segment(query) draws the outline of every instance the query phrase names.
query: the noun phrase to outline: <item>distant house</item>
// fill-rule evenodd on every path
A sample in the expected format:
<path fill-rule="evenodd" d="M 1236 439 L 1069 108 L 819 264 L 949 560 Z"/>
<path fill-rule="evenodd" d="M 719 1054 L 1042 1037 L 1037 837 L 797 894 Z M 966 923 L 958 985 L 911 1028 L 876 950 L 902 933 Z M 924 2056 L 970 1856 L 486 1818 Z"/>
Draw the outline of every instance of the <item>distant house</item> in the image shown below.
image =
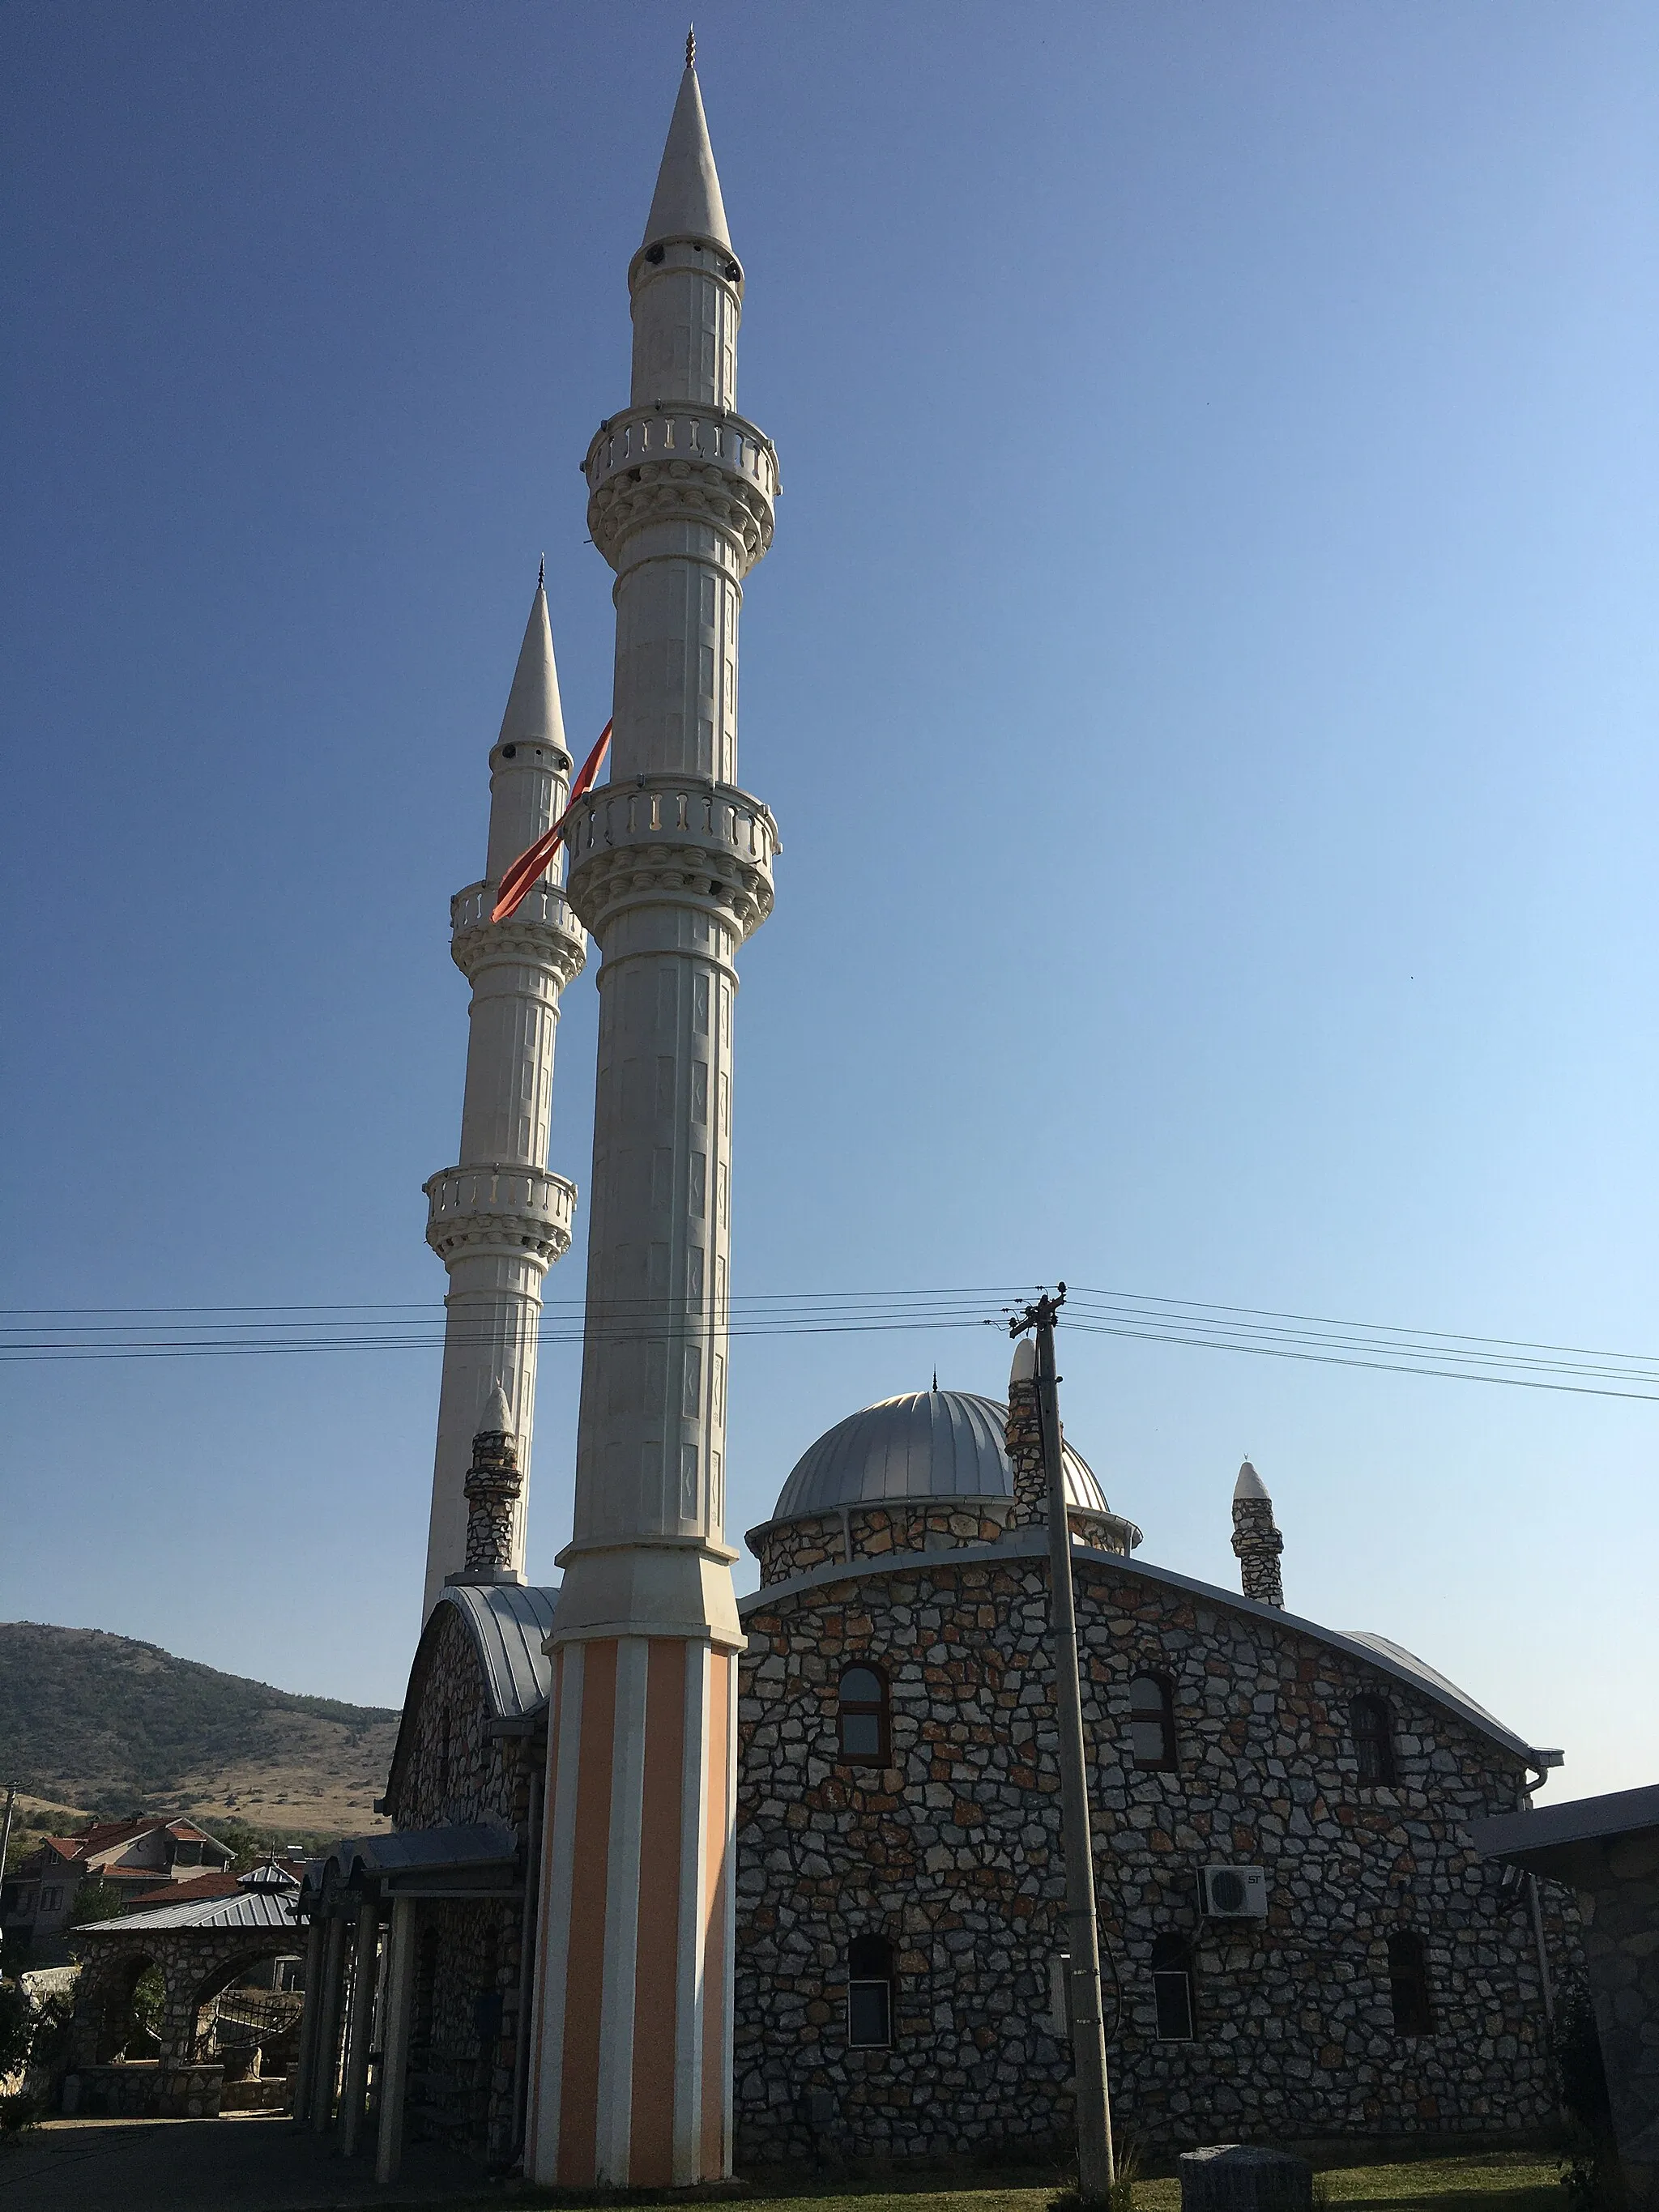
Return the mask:
<path fill-rule="evenodd" d="M 202 1828 L 183 1817 L 140 1816 L 125 1821 L 95 1824 L 76 1836 L 46 1838 L 0 1886 L 0 1935 L 9 1960 L 47 1957 L 60 1948 L 71 1920 L 75 1898 L 82 1882 L 107 1882 L 123 1893 L 123 1910 L 154 1892 L 225 1875 L 234 1853 Z"/>

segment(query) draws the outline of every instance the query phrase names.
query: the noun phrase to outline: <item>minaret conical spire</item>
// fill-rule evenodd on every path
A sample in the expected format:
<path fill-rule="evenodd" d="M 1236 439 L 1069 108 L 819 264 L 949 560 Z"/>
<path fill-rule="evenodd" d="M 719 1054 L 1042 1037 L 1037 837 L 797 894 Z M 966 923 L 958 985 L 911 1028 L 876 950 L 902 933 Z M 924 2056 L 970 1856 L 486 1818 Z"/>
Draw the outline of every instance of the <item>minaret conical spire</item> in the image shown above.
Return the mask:
<path fill-rule="evenodd" d="M 497 742 L 551 744 L 568 756 L 543 567 L 536 588 Z"/>
<path fill-rule="evenodd" d="M 704 237 L 729 250 L 731 242 L 697 76 L 692 58 L 696 46 L 688 40 L 688 58 L 671 123 L 641 246 L 646 247 L 672 237 Z"/>

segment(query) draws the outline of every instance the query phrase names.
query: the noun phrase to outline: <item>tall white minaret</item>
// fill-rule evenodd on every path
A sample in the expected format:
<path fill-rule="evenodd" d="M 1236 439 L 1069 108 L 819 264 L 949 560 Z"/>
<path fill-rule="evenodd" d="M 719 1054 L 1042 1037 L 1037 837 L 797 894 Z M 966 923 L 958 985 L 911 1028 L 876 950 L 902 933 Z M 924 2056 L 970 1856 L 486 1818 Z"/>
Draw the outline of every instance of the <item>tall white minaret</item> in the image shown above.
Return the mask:
<path fill-rule="evenodd" d="M 555 1042 L 561 992 L 586 960 L 586 938 L 559 888 L 560 861 L 536 884 L 512 918 L 496 925 L 489 920 L 501 872 L 550 825 L 564 805 L 571 765 L 566 746 L 544 586 L 539 578 L 499 737 L 490 754 L 491 795 L 485 878 L 452 900 L 452 957 L 472 985 L 459 1163 L 425 1183 L 429 1208 L 427 1239 L 448 1269 L 449 1286 L 424 1599 L 428 1613 L 449 1576 L 466 1568 L 468 1504 L 465 1491 L 473 1440 L 498 1383 L 511 1411 L 523 1489 L 527 1492 L 543 1277 L 569 1245 L 575 1186 L 547 1169 Z M 526 1514 L 520 1496 L 509 1567 L 522 1575 Z"/>
<path fill-rule="evenodd" d="M 538 2182 L 568 2186 L 685 2185 L 730 2174 L 736 1655 L 742 1644 L 723 1526 L 735 955 L 770 909 L 776 830 L 769 809 L 736 787 L 738 622 L 744 575 L 769 544 L 778 475 L 771 441 L 735 411 L 735 346 L 743 297 L 690 50 L 644 238 L 629 268 L 634 331 L 631 404 L 601 426 L 586 457 L 591 536 L 617 574 L 612 779 L 579 807 L 569 842 L 571 902 L 603 947 L 586 1340 L 575 1474 L 574 1528 L 549 1646 L 555 1662 L 529 2169 Z"/>

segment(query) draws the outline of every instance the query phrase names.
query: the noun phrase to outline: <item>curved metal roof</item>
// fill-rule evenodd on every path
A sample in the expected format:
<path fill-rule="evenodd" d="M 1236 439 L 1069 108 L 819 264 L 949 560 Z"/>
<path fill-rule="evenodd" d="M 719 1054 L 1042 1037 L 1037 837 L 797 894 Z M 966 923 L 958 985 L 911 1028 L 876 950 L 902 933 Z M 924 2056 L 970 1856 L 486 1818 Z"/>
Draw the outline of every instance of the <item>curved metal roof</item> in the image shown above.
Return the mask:
<path fill-rule="evenodd" d="M 1188 1593 L 1288 1633 L 1306 1636 L 1364 1662 L 1451 1711 L 1489 1737 L 1545 1771 L 1561 1765 L 1561 1753 L 1530 1745 L 1428 1664 L 1389 1639 L 1371 1632 L 1339 1632 L 1226 1589 L 1139 1559 L 1078 1546 L 1073 1554 L 1077 1570 L 1094 1565 Z M 940 1565 L 939 1559 L 900 1553 L 811 1567 L 744 1596 L 738 1606 L 740 1621 L 832 1583 L 915 1575 L 919 1570 Z M 944 1564 L 1041 1556 L 1046 1549 L 1047 1530 L 1040 1526 L 1016 1528 L 994 1544 L 966 1547 L 944 1556 Z M 1081 1613 L 1094 1601 L 1086 1575 L 1079 1580 L 1078 1603 Z"/>
<path fill-rule="evenodd" d="M 545 1705 L 551 1681 L 551 1663 L 542 1646 L 551 1626 L 556 1591 L 516 1584 L 450 1584 L 441 1591 L 438 1602 L 457 1606 L 477 1646 L 488 1691 L 497 1718 L 519 1718 L 537 1712 Z"/>
<path fill-rule="evenodd" d="M 863 1409 L 836 1424 L 807 1449 L 789 1475 L 774 1510 L 774 1520 L 789 1519 L 855 1503 L 905 1499 L 1012 1496 L 1012 1471 L 1004 1443 L 1006 1407 L 974 1394 L 938 1389 L 893 1397 Z M 1079 1508 L 1103 1513 L 1109 1510 L 1102 1487 L 1081 1455 L 1067 1443 L 1063 1455 L 1068 1500 Z"/>
<path fill-rule="evenodd" d="M 1503 1726 L 1493 1716 L 1448 1678 L 1406 1648 L 1375 1632 L 1340 1631 L 1349 1643 L 1362 1645 L 1389 1662 L 1396 1670 L 1416 1676 L 1421 1683 L 1435 1694 L 1462 1706 L 1494 1726 Z"/>

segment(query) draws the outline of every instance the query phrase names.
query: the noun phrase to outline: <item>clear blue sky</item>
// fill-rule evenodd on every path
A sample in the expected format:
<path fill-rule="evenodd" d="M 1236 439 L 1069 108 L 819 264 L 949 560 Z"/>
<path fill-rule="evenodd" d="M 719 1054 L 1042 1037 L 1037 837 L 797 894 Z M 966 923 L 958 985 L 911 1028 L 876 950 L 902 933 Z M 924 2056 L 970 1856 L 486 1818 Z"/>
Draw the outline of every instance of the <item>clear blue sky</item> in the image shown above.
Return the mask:
<path fill-rule="evenodd" d="M 745 611 L 741 773 L 784 828 L 776 915 L 745 951 L 738 1043 L 735 1288 L 754 1291 L 1072 1281 L 1431 1328 L 1659 1352 L 1656 550 L 1659 483 L 1659 16 L 1644 4 L 791 6 L 699 6 L 702 79 L 747 294 L 739 404 L 778 440 L 787 495 Z M 611 576 L 586 539 L 580 457 L 629 388 L 626 285 L 678 79 L 683 15 L 659 5 L 12 5 L 6 11 L 9 292 L 4 522 L 7 1305 L 436 1300 L 420 1183 L 455 1157 L 466 994 L 447 955 L 447 896 L 482 868 L 487 762 L 543 548 L 572 737 L 608 711 Z M 1067 1427 L 1159 1562 L 1231 1585 L 1229 1491 L 1247 1449 L 1276 1498 L 1294 1609 L 1395 1636 L 1569 1762 L 1557 1796 L 1655 1779 L 1659 1408 L 1073 1336 L 1063 1358 Z M 298 1689 L 397 1702 L 417 1620 L 438 1356 L 436 1352 L 8 1366 L 0 1613 L 106 1627 Z M 1006 1346 L 984 1330 L 745 1340 L 732 1379 L 732 1525 L 761 1520 L 797 1455 L 835 1418 L 927 1378 L 999 1393 Z M 542 1369 L 531 1548 L 544 1575 L 568 1527 L 575 1358 L 551 1350 Z M 551 1164 L 587 1180 L 594 1004 L 591 974 L 566 995 Z M 580 1247 L 548 1290 L 580 1295 Z"/>

